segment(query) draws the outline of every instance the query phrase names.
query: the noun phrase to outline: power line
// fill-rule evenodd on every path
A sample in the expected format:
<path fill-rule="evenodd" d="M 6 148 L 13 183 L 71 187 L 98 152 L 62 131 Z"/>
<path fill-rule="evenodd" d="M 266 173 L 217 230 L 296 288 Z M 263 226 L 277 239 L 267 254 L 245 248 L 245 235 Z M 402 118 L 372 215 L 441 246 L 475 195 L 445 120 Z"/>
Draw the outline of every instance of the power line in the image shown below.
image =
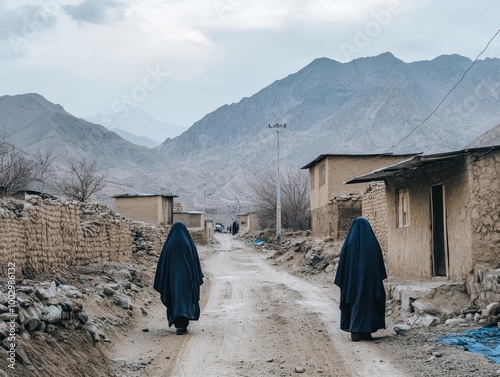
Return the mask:
<path fill-rule="evenodd" d="M 405 140 L 409 137 L 420 127 L 433 115 L 434 115 L 439 108 L 448 97 L 451 93 L 460 83 L 464 78 L 468 72 L 474 65 L 479 58 L 486 50 L 490 44 L 500 32 L 500 28 L 489 41 L 482 51 L 480 52 L 472 63 L 465 71 L 460 79 L 448 92 L 445 96 L 439 103 L 433 111 L 419 124 L 409 133 L 402 139 L 396 144 L 390 147 L 388 151 L 398 146 Z"/>

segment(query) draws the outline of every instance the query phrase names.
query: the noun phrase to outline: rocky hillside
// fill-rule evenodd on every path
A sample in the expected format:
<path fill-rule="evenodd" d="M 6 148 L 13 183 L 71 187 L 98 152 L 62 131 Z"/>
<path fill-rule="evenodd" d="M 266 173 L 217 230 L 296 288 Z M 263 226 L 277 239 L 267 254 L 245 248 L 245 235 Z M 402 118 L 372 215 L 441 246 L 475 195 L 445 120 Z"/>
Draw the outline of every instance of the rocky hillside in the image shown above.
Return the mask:
<path fill-rule="evenodd" d="M 296 73 L 275 82 L 252 96 L 234 104 L 226 105 L 207 115 L 178 137 L 164 142 L 159 148 L 162 153 L 181 158 L 200 156 L 214 156 L 229 157 L 236 149 L 257 148 L 267 156 L 265 150 L 272 146 L 273 139 L 267 125 L 275 122 L 287 124 L 287 149 L 283 155 L 293 163 L 304 164 L 322 153 L 384 152 L 398 143 L 430 114 L 472 63 L 469 59 L 456 55 L 438 57 L 431 61 L 406 63 L 388 53 L 374 57 L 357 59 L 345 64 L 326 58 L 317 59 Z M 435 115 L 391 152 L 437 152 L 462 148 L 478 136 L 498 123 L 500 112 L 498 96 L 500 81 L 500 59 L 487 59 L 476 64 Z"/>

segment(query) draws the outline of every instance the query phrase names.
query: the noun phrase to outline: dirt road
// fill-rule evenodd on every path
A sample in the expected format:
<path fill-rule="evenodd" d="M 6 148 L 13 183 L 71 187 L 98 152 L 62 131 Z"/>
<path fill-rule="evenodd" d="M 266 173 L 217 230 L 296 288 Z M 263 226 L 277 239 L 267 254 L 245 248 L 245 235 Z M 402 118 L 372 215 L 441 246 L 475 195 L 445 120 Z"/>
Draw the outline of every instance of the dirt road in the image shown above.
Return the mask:
<path fill-rule="evenodd" d="M 217 234 L 217 246 L 198 247 L 205 278 L 202 293 L 202 313 L 199 321 L 190 323 L 188 336 L 176 336 L 174 330 L 166 327 L 165 310 L 156 296 L 147 316 L 140 317 L 138 325 L 116 345 L 114 354 L 128 359 L 142 360 L 147 366 L 140 375 L 155 376 L 195 377 L 230 376 L 288 376 L 300 373 L 304 376 L 405 376 L 396 362 L 380 352 L 376 342 L 351 342 L 349 334 L 340 330 L 338 322 L 340 315 L 338 308 L 337 291 L 332 285 L 313 284 L 276 269 L 265 260 L 265 255 L 254 251 L 242 242 L 234 239 L 228 234 Z M 379 331 L 373 336 L 380 337 L 385 333 Z"/>

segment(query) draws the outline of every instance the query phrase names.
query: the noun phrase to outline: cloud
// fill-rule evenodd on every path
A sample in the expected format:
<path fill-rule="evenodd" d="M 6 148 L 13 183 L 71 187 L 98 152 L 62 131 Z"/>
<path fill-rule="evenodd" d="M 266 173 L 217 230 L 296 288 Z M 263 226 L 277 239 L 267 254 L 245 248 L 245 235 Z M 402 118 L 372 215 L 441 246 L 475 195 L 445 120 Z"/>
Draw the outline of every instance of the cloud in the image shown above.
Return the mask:
<path fill-rule="evenodd" d="M 43 5 L 25 5 L 15 8 L 6 8 L 0 4 L 0 57 L 15 57 L 23 55 L 26 52 L 28 45 L 47 29 L 51 28 L 57 23 L 56 15 L 58 11 L 58 4 L 47 3 Z"/>
<path fill-rule="evenodd" d="M 120 21 L 125 18 L 124 11 L 126 7 L 124 3 L 113 0 L 85 0 L 78 5 L 65 5 L 63 7 L 67 14 L 71 16 L 73 19 L 78 21 L 96 24 L 112 24 Z"/>

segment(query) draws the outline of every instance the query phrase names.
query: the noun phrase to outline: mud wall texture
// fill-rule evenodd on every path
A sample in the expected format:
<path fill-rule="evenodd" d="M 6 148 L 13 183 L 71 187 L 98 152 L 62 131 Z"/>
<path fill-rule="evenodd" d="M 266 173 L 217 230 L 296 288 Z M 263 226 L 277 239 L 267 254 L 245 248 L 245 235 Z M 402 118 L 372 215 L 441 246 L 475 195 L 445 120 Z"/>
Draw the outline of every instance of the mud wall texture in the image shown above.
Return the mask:
<path fill-rule="evenodd" d="M 388 259 L 387 254 L 388 250 L 387 231 L 386 202 L 385 183 L 373 183 L 375 184 L 370 184 L 363 194 L 362 199 L 362 216 L 368 219 L 381 247 L 385 261 Z M 388 271 L 389 275 L 392 272 Z"/>
<path fill-rule="evenodd" d="M 484 152 L 479 156 L 469 155 L 467 167 L 470 184 L 469 189 L 469 199 L 470 223 L 472 235 L 472 259 L 477 263 L 486 262 L 496 265 L 500 265 L 500 218 L 500 149 L 496 149 L 485 154 Z"/>
<path fill-rule="evenodd" d="M 362 210 L 361 207 L 362 203 L 358 196 L 345 195 L 334 199 L 326 206 L 311 210 L 311 219 L 312 237 L 332 237 L 336 240 L 344 239 L 347 234 L 354 219 L 362 214 Z"/>
<path fill-rule="evenodd" d="M 48 272 L 74 265 L 112 261 L 127 261 L 132 253 L 132 240 L 130 223 L 108 208 L 97 204 L 91 204 L 45 200 L 35 196 L 27 196 L 24 201 L 12 199 L 0 199 L 0 276 L 6 276 L 7 266 L 11 263 L 15 263 L 16 275 L 28 275 L 32 272 Z"/>

